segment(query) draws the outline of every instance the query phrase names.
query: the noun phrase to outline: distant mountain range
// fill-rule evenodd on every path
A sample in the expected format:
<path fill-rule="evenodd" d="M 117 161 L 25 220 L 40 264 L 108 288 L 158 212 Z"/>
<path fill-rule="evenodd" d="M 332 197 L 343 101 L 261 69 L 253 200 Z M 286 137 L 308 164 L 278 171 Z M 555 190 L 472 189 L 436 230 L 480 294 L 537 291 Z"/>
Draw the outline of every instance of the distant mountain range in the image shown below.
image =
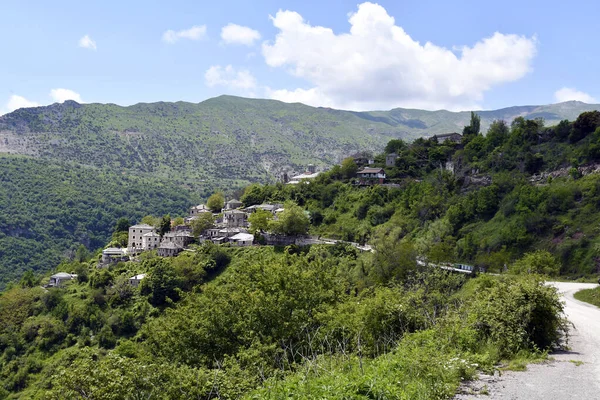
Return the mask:
<path fill-rule="evenodd" d="M 229 187 L 240 186 L 252 181 L 267 181 L 278 178 L 284 171 L 301 172 L 309 162 L 324 167 L 338 162 L 344 157 L 362 150 L 380 151 L 391 138 L 402 138 L 408 140 L 441 133 L 458 132 L 469 122 L 470 112 L 430 111 L 400 108 L 387 111 L 355 112 L 283 103 L 278 101 L 221 96 L 197 104 L 182 102 L 141 104 L 125 107 L 109 104 L 79 104 L 73 101 L 42 107 L 20 109 L 0 117 L 0 153 L 22 154 L 40 158 L 108 168 L 126 174 L 149 174 L 195 188 Z M 491 111 L 479 111 L 483 131 L 495 118 L 510 121 L 517 117 L 543 118 L 549 126 L 563 119 L 574 120 L 581 112 L 598 109 L 600 106 L 572 101 L 558 104 L 539 106 L 520 106 Z"/>

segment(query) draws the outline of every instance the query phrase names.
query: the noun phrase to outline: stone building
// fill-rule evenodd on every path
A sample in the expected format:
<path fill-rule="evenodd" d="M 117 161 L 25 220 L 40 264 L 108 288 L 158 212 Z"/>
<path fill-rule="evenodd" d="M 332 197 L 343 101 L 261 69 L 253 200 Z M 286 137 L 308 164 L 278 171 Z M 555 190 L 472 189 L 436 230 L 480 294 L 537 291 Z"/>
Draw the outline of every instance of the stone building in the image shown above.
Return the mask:
<path fill-rule="evenodd" d="M 162 257 L 172 257 L 177 256 L 182 250 L 183 252 L 183 248 L 179 246 L 172 242 L 164 242 L 158 247 L 157 251 L 158 255 Z"/>
<path fill-rule="evenodd" d="M 223 213 L 223 223 L 227 228 L 234 227 L 248 227 L 248 214 L 240 210 L 228 210 Z"/>
<path fill-rule="evenodd" d="M 139 252 L 143 250 L 143 236 L 148 233 L 156 231 L 154 227 L 147 224 L 138 224 L 130 227 L 128 234 L 128 249 L 131 254 Z"/>

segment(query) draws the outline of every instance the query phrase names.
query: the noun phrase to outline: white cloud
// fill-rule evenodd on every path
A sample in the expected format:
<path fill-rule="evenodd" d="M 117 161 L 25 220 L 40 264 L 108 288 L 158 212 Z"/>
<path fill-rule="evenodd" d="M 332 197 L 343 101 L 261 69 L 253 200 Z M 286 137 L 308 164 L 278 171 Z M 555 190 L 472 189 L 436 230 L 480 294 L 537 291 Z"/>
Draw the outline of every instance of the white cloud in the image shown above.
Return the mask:
<path fill-rule="evenodd" d="M 172 30 L 168 30 L 163 33 L 162 40 L 167 43 L 172 44 L 176 42 L 181 39 L 198 40 L 203 39 L 206 35 L 206 29 L 207 29 L 205 25 L 198 26 L 194 26 L 188 29 L 177 31 Z"/>
<path fill-rule="evenodd" d="M 223 86 L 234 89 L 250 90 L 256 88 L 257 84 L 255 77 L 247 70 L 243 69 L 237 70 L 230 65 L 223 67 L 219 65 L 213 65 L 205 73 L 205 82 L 208 87 Z"/>
<path fill-rule="evenodd" d="M 83 102 L 81 98 L 80 94 L 68 89 L 60 88 L 50 90 L 50 96 L 53 100 L 55 102 L 61 103 L 67 100 L 73 100 L 79 103 Z"/>
<path fill-rule="evenodd" d="M 230 23 L 222 28 L 221 33 L 221 37 L 223 41 L 228 44 L 240 44 L 248 46 L 251 46 L 255 41 L 260 39 L 261 37 L 260 33 L 256 30 L 252 29 L 251 28 Z"/>
<path fill-rule="evenodd" d="M 587 103 L 595 103 L 596 99 L 590 95 L 584 92 L 576 90 L 577 89 L 564 87 L 554 93 L 555 100 L 558 102 L 563 102 L 575 100 L 575 101 L 579 101 Z"/>
<path fill-rule="evenodd" d="M 458 47 L 452 51 L 429 42 L 422 44 L 412 39 L 381 6 L 371 3 L 363 3 L 358 6 L 358 10 L 349 16 L 350 29 L 348 33 L 335 34 L 330 28 L 309 25 L 300 14 L 290 11 L 279 11 L 272 19 L 274 26 L 280 30 L 273 42 L 263 43 L 262 52 L 268 66 L 288 68 L 291 74 L 307 81 L 311 87 L 307 89 L 283 90 L 270 90 L 271 97 L 286 101 L 303 101 L 313 105 L 324 105 L 357 110 L 400 107 L 414 107 L 430 109 L 446 108 L 451 110 L 480 108 L 484 93 L 496 85 L 520 79 L 531 71 L 531 62 L 536 52 L 536 39 L 510 34 L 496 33 L 479 41 L 471 47 Z"/>
<path fill-rule="evenodd" d="M 85 48 L 93 50 L 97 50 L 97 46 L 95 41 L 88 35 L 87 34 L 81 38 L 80 39 L 78 43 L 79 47 Z"/>
<path fill-rule="evenodd" d="M 11 95 L 11 96 L 5 106 L 4 110 L 0 109 L 0 115 L 14 111 L 20 108 L 35 107 L 40 106 L 40 104 L 36 102 L 28 100 L 24 97 L 17 95 Z"/>

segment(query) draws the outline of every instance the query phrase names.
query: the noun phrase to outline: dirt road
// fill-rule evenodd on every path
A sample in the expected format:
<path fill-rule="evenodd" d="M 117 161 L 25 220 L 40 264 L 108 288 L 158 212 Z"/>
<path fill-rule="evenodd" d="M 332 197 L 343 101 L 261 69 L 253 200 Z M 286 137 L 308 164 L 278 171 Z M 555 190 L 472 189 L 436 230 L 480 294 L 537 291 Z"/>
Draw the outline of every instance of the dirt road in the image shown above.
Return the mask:
<path fill-rule="evenodd" d="M 562 294 L 565 302 L 565 312 L 568 319 L 575 326 L 571 329 L 569 343 L 570 350 L 550 355 L 555 360 L 542 364 L 529 365 L 527 371 L 521 372 L 504 372 L 501 377 L 485 377 L 476 385 L 480 387 L 485 385 L 489 394 L 469 395 L 457 395 L 456 399 L 464 400 L 472 399 L 509 400 L 557 400 L 580 399 L 600 399 L 600 309 L 574 299 L 573 294 L 582 289 L 598 286 L 593 284 L 553 282 L 552 285 L 557 287 Z"/>

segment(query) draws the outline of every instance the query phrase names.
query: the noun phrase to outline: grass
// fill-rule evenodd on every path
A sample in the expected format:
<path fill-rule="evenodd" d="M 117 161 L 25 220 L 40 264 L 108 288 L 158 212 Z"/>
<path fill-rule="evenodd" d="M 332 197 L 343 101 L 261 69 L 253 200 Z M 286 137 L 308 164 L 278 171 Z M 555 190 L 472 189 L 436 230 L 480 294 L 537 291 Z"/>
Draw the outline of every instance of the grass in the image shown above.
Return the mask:
<path fill-rule="evenodd" d="M 595 306 L 600 307 L 600 286 L 592 289 L 584 289 L 579 291 L 574 294 L 574 298 L 580 301 L 586 302 Z"/>
<path fill-rule="evenodd" d="M 576 365 L 574 366 L 580 366 L 585 363 L 584 362 L 580 360 L 570 360 L 568 361 L 572 363 Z"/>
<path fill-rule="evenodd" d="M 527 364 L 534 364 L 541 363 L 548 360 L 548 352 L 538 352 L 538 353 L 527 351 L 521 351 L 512 359 L 505 362 L 503 367 L 499 369 L 506 371 L 527 371 Z"/>

